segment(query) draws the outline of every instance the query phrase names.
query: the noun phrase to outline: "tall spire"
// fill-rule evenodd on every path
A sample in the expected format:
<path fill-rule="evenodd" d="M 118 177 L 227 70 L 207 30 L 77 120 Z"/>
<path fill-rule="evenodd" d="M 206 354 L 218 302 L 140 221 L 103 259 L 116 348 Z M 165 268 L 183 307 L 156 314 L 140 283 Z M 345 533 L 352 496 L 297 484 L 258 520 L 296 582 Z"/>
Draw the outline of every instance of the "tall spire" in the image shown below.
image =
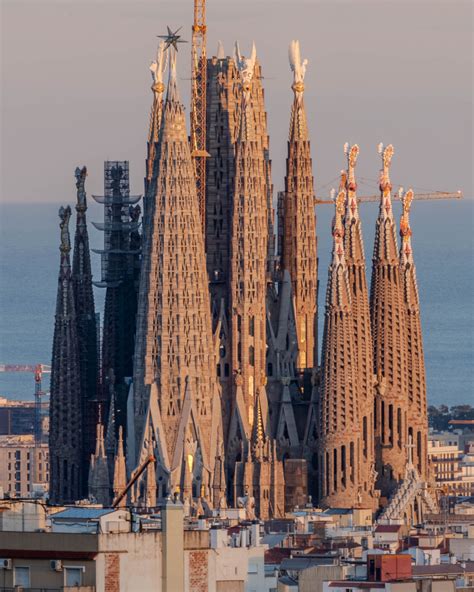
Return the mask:
<path fill-rule="evenodd" d="M 311 153 L 304 101 L 304 77 L 308 60 L 301 61 L 299 41 L 292 41 L 289 52 L 290 58 L 290 65 L 294 75 L 292 88 L 294 93 L 294 98 L 291 113 L 285 186 L 283 202 L 283 219 L 284 223 L 282 251 L 282 267 L 290 272 L 295 309 L 298 346 L 298 368 L 302 370 L 314 368 L 317 364 L 317 251 L 315 201 Z"/>
<path fill-rule="evenodd" d="M 144 213 L 144 226 L 145 228 L 151 214 L 148 210 L 150 200 L 151 200 L 150 194 L 153 190 L 151 186 L 154 173 L 154 168 L 156 153 L 156 146 L 159 139 L 163 108 L 163 94 L 166 88 L 163 80 L 168 58 L 168 54 L 165 50 L 165 41 L 161 41 L 157 49 L 156 60 L 152 62 L 150 66 L 153 82 L 151 89 L 153 93 L 153 102 L 150 115 L 150 122 L 147 146 L 146 173 L 145 182 Z"/>
<path fill-rule="evenodd" d="M 50 498 L 53 505 L 71 502 L 81 498 L 83 493 L 82 450 L 82 428 L 83 424 L 80 379 L 79 350 L 77 323 L 71 274 L 70 255 L 71 246 L 69 231 L 69 223 L 71 215 L 71 207 L 61 207 L 59 211 L 61 235 L 60 254 L 60 263 L 53 344 L 50 394 L 50 432 L 49 437 L 50 459 Z"/>
<path fill-rule="evenodd" d="M 83 421 L 83 450 L 82 454 L 83 484 L 87 483 L 88 463 L 94 448 L 94 427 L 96 422 L 98 377 L 98 363 L 97 330 L 92 282 L 92 275 L 88 234 L 86 217 L 87 203 L 85 188 L 85 182 L 87 174 L 87 167 L 75 168 L 77 195 L 76 210 L 77 214 L 72 271 L 72 280 L 74 295 L 79 348 L 80 368 L 80 381 Z"/>
<path fill-rule="evenodd" d="M 124 491 L 127 483 L 126 476 L 126 467 L 123 437 L 123 429 L 120 425 L 119 430 L 117 448 L 114 461 L 113 486 L 114 500 Z M 125 495 L 119 503 L 119 507 L 125 507 L 127 503 L 127 498 Z"/>
<path fill-rule="evenodd" d="M 366 269 L 361 221 L 359 216 L 356 191 L 357 187 L 355 171 L 359 149 L 357 145 L 350 146 L 346 144 L 344 148 L 347 155 L 347 171 L 346 182 L 347 196 L 344 223 L 344 246 L 348 275 L 348 281 L 351 293 L 351 303 L 354 328 L 354 341 L 356 346 L 357 368 L 360 379 L 360 387 L 362 447 L 362 460 L 361 475 L 363 486 L 363 502 L 375 506 L 375 481 L 373 422 L 374 394 L 373 349 L 370 321 L 369 299 L 367 286 Z"/>
<path fill-rule="evenodd" d="M 89 495 L 100 504 L 107 506 L 110 504 L 110 486 L 108 464 L 107 457 L 105 453 L 104 438 L 104 427 L 99 419 L 96 428 L 96 442 L 95 453 L 91 459 L 88 482 L 89 488 Z"/>
<path fill-rule="evenodd" d="M 415 267 L 411 242 L 412 232 L 409 217 L 413 195 L 413 190 L 409 189 L 402 198 L 403 208 L 400 224 L 401 245 L 400 250 L 400 268 L 403 290 L 406 318 L 406 325 L 408 376 L 408 412 L 407 416 L 408 438 L 412 440 L 414 447 L 413 453 L 415 465 L 418 469 L 423 480 L 427 480 L 427 434 L 428 428 L 426 390 L 426 382 L 420 312 L 420 307 Z"/>
<path fill-rule="evenodd" d="M 241 379 L 242 407 L 238 411 L 237 392 L 233 398 L 234 406 L 233 415 L 239 414 L 245 438 L 249 443 L 255 419 L 255 408 L 258 395 L 266 401 L 266 272 L 268 231 L 264 148 L 260 135 L 256 132 L 255 115 L 251 98 L 252 82 L 256 60 L 256 51 L 253 45 L 250 59 L 243 57 L 237 45 L 236 54 L 242 89 L 239 133 L 236 145 L 234 193 L 233 203 L 230 283 L 232 336 L 232 370 L 235 377 Z M 266 420 L 266 407 L 263 412 Z"/>
<path fill-rule="evenodd" d="M 220 402 L 215 368 L 216 364 L 211 325 L 209 296 L 206 272 L 203 238 L 192 161 L 186 131 L 184 109 L 178 94 L 175 51 L 170 47 L 170 67 L 166 102 L 164 106 L 157 156 L 157 171 L 156 190 L 148 234 L 142 258 L 134 367 L 133 400 L 135 421 L 134 432 L 126 434 L 134 443 L 127 450 L 138 450 L 137 456 L 131 460 L 132 465 L 140 462 L 139 456 L 151 424 L 157 459 L 156 470 L 166 485 L 163 495 L 182 488 L 181 462 L 183 457 L 184 435 L 189 433 L 197 454 L 203 459 L 193 474 L 207 487 L 212 487 L 220 412 Z"/>
<path fill-rule="evenodd" d="M 362 502 L 363 484 L 361 478 L 360 413 L 360 382 L 357 369 L 357 359 L 351 301 L 351 295 L 344 246 L 344 227 L 343 218 L 345 211 L 346 189 L 344 175 L 342 185 L 336 199 L 336 208 L 332 231 L 333 237 L 332 260 L 329 269 L 322 354 L 322 377 L 320 411 L 320 429 L 321 449 L 319 465 L 320 469 L 320 501 L 323 506 L 338 507 L 354 507 Z"/>
<path fill-rule="evenodd" d="M 253 96 L 256 59 L 256 50 L 253 44 L 250 59 L 242 56 L 237 43 L 235 56 L 241 87 L 240 123 L 236 145 L 232 224 L 230 283 L 231 358 L 234 380 L 227 457 L 228 466 L 234 480 L 234 497 L 254 496 L 257 515 L 263 518 L 278 514 L 284 510 L 284 491 L 282 463 L 276 460 L 278 471 L 272 472 L 272 460 L 269 454 L 269 445 L 271 440 L 266 383 L 266 309 L 268 245 L 271 234 L 269 220 L 268 154 L 266 140 L 262 134 L 258 121 L 261 112 Z M 268 492 L 275 487 L 281 497 L 271 508 Z"/>
<path fill-rule="evenodd" d="M 379 145 L 379 151 L 382 157 L 382 169 L 380 173 L 380 205 L 376 228 L 372 272 L 370 303 L 374 358 L 374 371 L 377 377 L 375 416 L 374 421 L 375 429 L 376 468 L 378 475 L 377 485 L 384 497 L 390 496 L 397 484 L 404 477 L 406 460 L 407 427 L 406 422 L 407 400 L 407 362 L 405 316 L 396 232 L 391 199 L 391 185 L 389 173 L 394 147 Z"/>

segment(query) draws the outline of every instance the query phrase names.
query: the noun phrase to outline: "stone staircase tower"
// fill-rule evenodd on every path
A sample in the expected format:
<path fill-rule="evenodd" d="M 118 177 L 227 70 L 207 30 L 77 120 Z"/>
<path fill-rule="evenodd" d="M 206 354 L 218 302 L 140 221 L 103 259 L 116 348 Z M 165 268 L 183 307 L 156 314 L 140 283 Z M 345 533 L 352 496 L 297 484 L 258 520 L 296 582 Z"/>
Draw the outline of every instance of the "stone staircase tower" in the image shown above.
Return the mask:
<path fill-rule="evenodd" d="M 345 211 L 345 185 L 343 181 L 336 202 L 336 210 L 333 225 L 333 247 L 332 260 L 329 270 L 322 352 L 322 381 L 320 395 L 320 441 L 319 476 L 320 504 L 325 507 L 353 507 L 363 504 L 364 499 L 363 482 L 361 478 L 361 463 L 362 457 L 360 423 L 361 412 L 360 379 L 357 367 L 357 355 L 349 279 L 344 249 L 344 231 L 343 218 Z"/>
<path fill-rule="evenodd" d="M 374 424 L 375 428 L 375 449 L 377 477 L 377 488 L 381 490 L 381 496 L 389 497 L 403 477 L 407 458 L 406 452 L 407 436 L 408 389 L 407 374 L 408 367 L 404 297 L 394 217 L 392 209 L 391 188 L 389 170 L 394 148 L 390 145 L 385 148 L 380 146 L 383 167 L 380 174 L 380 187 L 381 195 L 379 213 L 377 220 L 373 258 L 370 301 L 374 359 L 374 371 L 377 377 Z"/>
<path fill-rule="evenodd" d="M 362 459 L 361 476 L 363 487 L 363 502 L 374 509 L 376 504 L 375 487 L 374 433 L 373 429 L 374 393 L 373 349 L 370 320 L 369 300 L 366 275 L 366 266 L 361 221 L 358 209 L 355 169 L 360 148 L 356 145 L 350 146 L 346 144 L 345 149 L 347 154 L 348 166 L 345 178 L 347 196 L 344 223 L 344 246 L 348 277 L 348 281 L 351 294 L 351 304 L 354 327 L 354 339 L 356 347 L 357 370 L 360 381 L 360 406 Z"/>

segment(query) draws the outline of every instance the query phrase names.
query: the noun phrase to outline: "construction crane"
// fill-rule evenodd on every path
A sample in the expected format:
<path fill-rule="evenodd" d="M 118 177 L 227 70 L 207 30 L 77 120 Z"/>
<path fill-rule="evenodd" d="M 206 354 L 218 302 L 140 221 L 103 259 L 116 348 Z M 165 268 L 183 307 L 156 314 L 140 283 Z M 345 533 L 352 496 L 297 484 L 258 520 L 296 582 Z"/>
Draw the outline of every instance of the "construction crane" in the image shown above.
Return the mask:
<path fill-rule="evenodd" d="M 42 431 L 43 433 L 41 422 L 41 397 L 46 394 L 42 389 L 42 383 L 43 365 L 38 363 L 35 368 L 35 390 L 34 394 L 35 398 L 34 421 L 34 437 L 35 447 L 42 443 Z"/>
<path fill-rule="evenodd" d="M 439 192 L 423 193 L 414 193 L 414 200 L 433 200 L 456 199 L 462 199 L 464 194 L 460 191 L 454 192 Z M 358 203 L 380 202 L 380 195 L 369 195 L 367 196 L 362 196 L 356 198 Z M 317 197 L 315 200 L 315 205 L 326 204 L 334 204 L 333 199 L 322 199 Z M 395 193 L 391 198 L 400 199 L 399 193 Z"/>
<path fill-rule="evenodd" d="M 23 373 L 30 372 L 35 373 L 39 365 L 19 364 L 0 364 L 0 372 L 10 373 L 11 372 L 19 372 Z M 39 364 L 41 367 L 43 373 L 51 373 L 51 367 L 45 364 Z"/>
<path fill-rule="evenodd" d="M 155 458 L 152 454 L 145 459 L 145 460 L 133 474 L 131 478 L 124 489 L 119 493 L 112 503 L 112 507 L 116 508 L 127 494 L 130 489 L 138 479 L 143 473 L 151 462 L 155 462 Z"/>
<path fill-rule="evenodd" d="M 45 373 L 51 373 L 51 366 L 44 364 L 28 365 L 30 364 L 0 364 L 0 372 L 9 373 L 15 372 L 20 373 L 26 373 L 30 372 L 34 374 L 35 387 L 34 392 L 34 400 L 35 404 L 34 411 L 34 440 L 35 446 L 41 445 L 42 441 L 41 410 L 41 398 L 48 393 L 42 390 L 42 375 Z"/>
<path fill-rule="evenodd" d="M 206 35 L 205 0 L 194 0 L 194 20 L 192 28 L 191 73 L 192 86 L 191 91 L 191 110 L 190 137 L 191 153 L 193 158 L 200 215 L 204 233 L 205 223 L 206 173 L 206 159 L 209 155 L 206 149 L 206 86 L 207 72 Z"/>

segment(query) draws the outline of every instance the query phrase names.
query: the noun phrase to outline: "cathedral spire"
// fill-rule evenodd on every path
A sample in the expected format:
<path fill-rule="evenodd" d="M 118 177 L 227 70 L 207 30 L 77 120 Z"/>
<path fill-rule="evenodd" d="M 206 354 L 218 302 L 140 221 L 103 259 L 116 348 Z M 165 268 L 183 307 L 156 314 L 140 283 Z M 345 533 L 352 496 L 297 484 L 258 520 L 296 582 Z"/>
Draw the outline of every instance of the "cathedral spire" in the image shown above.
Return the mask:
<path fill-rule="evenodd" d="M 414 462 L 423 480 L 427 480 L 427 432 L 428 428 L 426 390 L 426 381 L 420 313 L 420 307 L 415 266 L 411 241 L 412 233 L 409 216 L 413 197 L 413 190 L 409 189 L 402 198 L 403 208 L 400 224 L 401 245 L 400 250 L 400 268 L 403 290 L 406 318 L 405 322 L 407 342 L 408 382 L 408 412 L 407 416 L 408 432 L 408 439 L 412 441 L 414 446 L 413 454 Z"/>
<path fill-rule="evenodd" d="M 98 367 L 97 328 L 92 282 L 92 275 L 89 242 L 86 217 L 87 203 L 85 184 L 88 169 L 84 166 L 75 170 L 77 197 L 76 210 L 77 214 L 72 271 L 72 281 L 74 294 L 79 350 L 81 399 L 83 408 L 83 449 L 82 453 L 83 483 L 87 483 L 88 463 L 94 448 L 94 427 L 96 422 L 97 406 Z"/>
<path fill-rule="evenodd" d="M 293 72 L 293 88 L 294 98 L 291 112 L 283 207 L 283 238 L 281 251 L 282 267 L 290 273 L 295 309 L 298 346 L 298 358 L 297 365 L 300 370 L 310 369 L 317 365 L 317 251 L 315 201 L 311 153 L 304 100 L 304 78 L 308 60 L 301 60 L 299 42 L 293 40 L 289 48 L 290 65 Z"/>
<path fill-rule="evenodd" d="M 123 492 L 127 484 L 126 475 L 126 466 L 123 437 L 123 429 L 120 425 L 119 430 L 117 448 L 114 461 L 113 484 L 113 491 L 115 499 Z M 127 503 L 127 498 L 125 495 L 119 503 L 119 507 L 125 507 Z"/>
<path fill-rule="evenodd" d="M 392 210 L 391 187 L 389 172 L 394 147 L 379 145 L 379 151 L 382 157 L 382 169 L 380 173 L 380 189 L 381 193 L 379 215 L 376 224 L 370 299 L 374 368 L 377 379 L 375 413 L 374 421 L 375 431 L 376 468 L 378 475 L 378 486 L 383 497 L 389 497 L 405 473 L 407 433 L 406 415 L 407 409 L 407 360 L 405 314 L 395 223 Z"/>
<path fill-rule="evenodd" d="M 100 504 L 107 506 L 110 504 L 110 486 L 108 464 L 107 457 L 105 453 L 104 438 L 104 427 L 99 419 L 96 428 L 96 440 L 95 453 L 92 458 L 90 465 L 88 484 L 89 484 L 89 495 Z"/>
<path fill-rule="evenodd" d="M 357 145 L 350 146 L 346 143 L 344 150 L 347 156 L 347 173 L 344 177 L 347 191 L 347 197 L 344 222 L 344 245 L 348 276 L 348 281 L 351 292 L 351 302 L 354 330 L 354 339 L 356 346 L 357 368 L 360 381 L 362 455 L 363 463 L 361 468 L 362 486 L 362 501 L 373 508 L 375 504 L 374 477 L 375 473 L 374 462 L 373 416 L 374 400 L 374 385 L 372 341 L 369 302 L 366 274 L 366 268 L 361 221 L 359 216 L 357 200 L 357 185 L 355 171 L 359 149 Z"/>
<path fill-rule="evenodd" d="M 181 467 L 184 447 L 189 446 L 196 460 L 193 476 L 208 488 L 212 488 L 220 414 L 220 400 L 216 375 L 216 362 L 212 333 L 202 228 L 191 156 L 186 131 L 184 109 L 179 100 L 176 70 L 176 52 L 170 47 L 170 65 L 167 95 L 164 107 L 157 156 L 157 181 L 148 233 L 142 257 L 134 366 L 133 397 L 134 419 L 126 436 L 134 441 L 126 450 L 139 452 L 131 461 L 132 466 L 140 463 L 141 445 L 151 424 L 157 454 L 156 471 L 161 477 L 162 495 L 183 488 Z"/>
<path fill-rule="evenodd" d="M 333 242 L 332 260 L 329 268 L 322 355 L 322 376 L 320 414 L 320 435 L 321 445 L 319 467 L 320 501 L 323 506 L 336 507 L 354 507 L 360 503 L 363 484 L 361 477 L 360 414 L 360 382 L 358 374 L 350 289 L 344 247 L 344 227 L 343 218 L 345 211 L 346 192 L 343 186 L 337 195 L 335 215 L 332 228 Z"/>
<path fill-rule="evenodd" d="M 262 438 L 270 436 L 268 404 L 266 385 L 266 320 L 266 302 L 268 247 L 269 236 L 268 199 L 269 194 L 267 145 L 257 122 L 262 112 L 256 105 L 253 80 L 255 75 L 256 51 L 253 44 L 250 58 L 244 58 L 236 44 L 236 61 L 241 84 L 242 96 L 240 111 L 240 125 L 236 145 L 234 189 L 233 200 L 230 281 L 231 360 L 234 379 L 227 459 L 230 472 L 234 480 L 234 497 L 247 496 L 246 489 L 256 498 L 256 511 L 260 517 L 265 518 L 279 510 L 270 507 L 267 491 L 275 486 L 283 496 L 283 471 L 278 472 L 282 480 L 277 483 L 272 481 L 271 461 L 265 453 L 265 443 Z M 243 453 L 237 463 L 241 448 Z M 283 502 L 277 506 L 283 508 Z"/>
<path fill-rule="evenodd" d="M 83 424 L 80 379 L 79 348 L 73 286 L 71 274 L 70 255 L 71 246 L 69 230 L 69 223 L 72 209 L 68 206 L 59 209 L 61 239 L 60 248 L 60 263 L 53 344 L 50 393 L 50 428 L 49 441 L 51 470 L 50 471 L 50 499 L 53 504 L 71 503 L 83 496 L 82 448 L 82 433 L 81 429 Z"/>
<path fill-rule="evenodd" d="M 252 98 L 252 82 L 256 59 L 256 51 L 253 45 L 250 59 L 243 57 L 236 44 L 236 57 L 242 88 L 242 98 L 239 133 L 236 145 L 235 180 L 232 219 L 231 268 L 230 282 L 232 337 L 232 369 L 236 379 L 233 415 L 239 414 L 245 438 L 249 444 L 254 426 L 257 396 L 266 401 L 265 383 L 266 369 L 266 271 L 268 234 L 264 150 L 260 135 L 256 133 L 255 116 Z M 243 398 L 239 406 L 237 389 Z M 237 422 L 235 417 L 234 428 Z"/>
<path fill-rule="evenodd" d="M 153 93 L 153 102 L 150 115 L 150 121 L 147 146 L 146 171 L 145 182 L 143 226 L 145 230 L 151 215 L 149 211 L 149 206 L 152 199 L 151 193 L 153 192 L 152 183 L 153 177 L 156 172 L 154 170 L 157 144 L 159 140 L 159 134 L 161 125 L 163 109 L 163 95 L 166 87 L 163 81 L 164 75 L 168 60 L 168 52 L 165 51 L 165 41 L 161 41 L 157 49 L 156 59 L 152 62 L 150 66 L 153 82 L 151 89 Z"/>

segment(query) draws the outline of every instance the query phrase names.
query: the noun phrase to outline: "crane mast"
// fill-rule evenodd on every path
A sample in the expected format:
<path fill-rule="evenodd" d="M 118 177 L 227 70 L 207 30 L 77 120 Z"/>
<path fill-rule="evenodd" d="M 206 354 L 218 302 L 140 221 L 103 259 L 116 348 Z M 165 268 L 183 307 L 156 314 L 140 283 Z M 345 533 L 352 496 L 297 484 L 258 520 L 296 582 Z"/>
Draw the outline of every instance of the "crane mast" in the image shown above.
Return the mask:
<path fill-rule="evenodd" d="M 194 20 L 192 30 L 192 51 L 191 78 L 192 82 L 191 97 L 191 114 L 190 137 L 191 151 L 194 164 L 198 199 L 203 231 L 205 227 L 206 170 L 206 159 L 208 155 L 206 148 L 206 88 L 207 68 L 206 45 L 206 35 L 205 0 L 194 0 Z"/>

